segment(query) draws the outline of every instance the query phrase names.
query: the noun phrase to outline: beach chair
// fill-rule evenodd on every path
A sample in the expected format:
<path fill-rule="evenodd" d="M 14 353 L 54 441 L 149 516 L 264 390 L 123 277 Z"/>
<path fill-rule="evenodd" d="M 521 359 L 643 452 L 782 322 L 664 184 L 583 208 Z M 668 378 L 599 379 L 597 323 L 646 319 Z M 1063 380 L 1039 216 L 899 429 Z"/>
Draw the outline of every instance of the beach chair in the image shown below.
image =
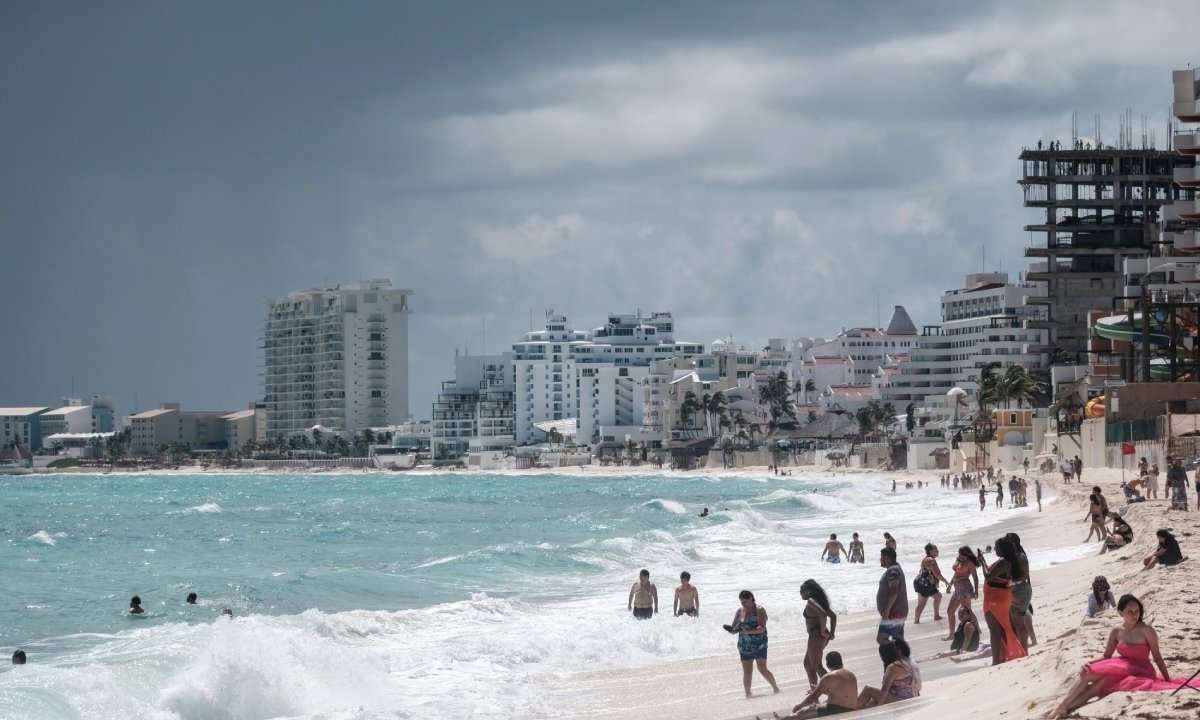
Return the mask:
<path fill-rule="evenodd" d="M 1192 681 L 1196 679 L 1200 674 L 1200 669 L 1199 669 L 1191 675 L 1185 683 L 1171 692 L 1171 696 L 1173 696 L 1180 692 L 1182 689 L 1186 687 L 1200 692 L 1200 687 L 1198 687 L 1191 685 Z"/>

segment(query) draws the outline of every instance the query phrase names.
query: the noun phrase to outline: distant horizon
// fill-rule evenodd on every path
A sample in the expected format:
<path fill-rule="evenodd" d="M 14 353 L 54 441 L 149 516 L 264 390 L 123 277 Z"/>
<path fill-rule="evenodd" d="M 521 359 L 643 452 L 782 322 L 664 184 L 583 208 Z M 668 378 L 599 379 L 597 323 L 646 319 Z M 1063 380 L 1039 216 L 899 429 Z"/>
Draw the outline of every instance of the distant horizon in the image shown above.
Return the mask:
<path fill-rule="evenodd" d="M 550 306 L 588 330 L 609 311 L 672 310 L 680 339 L 707 344 L 732 333 L 751 347 L 774 337 L 833 337 L 842 328 L 880 324 L 879 309 L 903 304 L 917 326 L 939 323 L 938 296 L 973 272 L 1005 268 L 1015 283 L 1028 265 L 1024 227 L 1037 213 L 1022 206 L 1019 153 L 1041 140 L 1070 142 L 1073 112 L 1085 138 L 1099 113 L 1103 138 L 1114 141 L 1124 112 L 1165 148 L 1174 70 L 1197 64 L 1196 41 L 1179 17 L 1192 3 L 1034 2 L 792 3 L 611 3 L 598 7 L 535 1 L 516 8 L 456 0 L 426 8 L 387 3 L 292 2 L 66 6 L 17 0 L 0 8 L 0 157 L 0 207 L 6 344 L 0 356 L 0 405 L 42 405 L 64 396 L 113 395 L 121 416 L 174 401 L 186 408 L 242 408 L 262 395 L 259 342 L 267 301 L 306 288 L 380 276 L 414 292 L 410 330 L 410 413 L 426 417 L 458 349 L 493 355 L 511 345 Z"/>

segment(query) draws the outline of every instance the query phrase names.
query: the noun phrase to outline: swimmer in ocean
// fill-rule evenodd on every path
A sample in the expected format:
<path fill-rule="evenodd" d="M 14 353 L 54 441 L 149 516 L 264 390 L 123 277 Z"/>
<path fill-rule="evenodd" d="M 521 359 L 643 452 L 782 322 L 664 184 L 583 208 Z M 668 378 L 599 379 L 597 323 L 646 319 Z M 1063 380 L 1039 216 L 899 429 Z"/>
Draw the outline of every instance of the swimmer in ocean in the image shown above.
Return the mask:
<path fill-rule="evenodd" d="M 194 592 L 190 592 L 186 597 L 186 603 L 193 605 L 197 603 L 197 594 Z"/>
<path fill-rule="evenodd" d="M 13 653 L 12 660 L 12 664 L 17 665 L 22 665 L 26 664 L 27 659 L 26 654 L 23 650 L 18 649 Z"/>
<path fill-rule="evenodd" d="M 691 617 L 698 617 L 699 609 L 698 589 L 690 583 L 690 573 L 684 570 L 680 575 L 681 585 L 675 589 L 674 598 L 674 616 L 687 615 Z"/>
<path fill-rule="evenodd" d="M 837 540 L 836 534 L 831 534 L 830 539 L 827 543 L 820 558 L 827 563 L 837 564 L 841 562 L 841 555 L 844 554 L 849 561 L 849 554 L 841 542 Z"/>
<path fill-rule="evenodd" d="M 128 612 L 131 614 L 142 614 L 145 612 L 141 605 L 141 601 L 140 597 L 135 595 L 131 598 Z"/>
<path fill-rule="evenodd" d="M 850 544 L 849 563 L 864 563 L 865 558 L 864 551 L 864 545 L 857 532 L 852 534 L 852 539 Z"/>

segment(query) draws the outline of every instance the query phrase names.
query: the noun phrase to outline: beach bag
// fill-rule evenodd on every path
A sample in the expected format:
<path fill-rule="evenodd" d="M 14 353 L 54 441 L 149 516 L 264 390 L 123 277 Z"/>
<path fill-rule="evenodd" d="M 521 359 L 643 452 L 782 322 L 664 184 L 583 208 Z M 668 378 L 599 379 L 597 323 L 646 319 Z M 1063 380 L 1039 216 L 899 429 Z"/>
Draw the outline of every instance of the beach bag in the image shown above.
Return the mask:
<path fill-rule="evenodd" d="M 935 595 L 938 590 L 937 585 L 928 569 L 922 569 L 913 581 L 914 590 L 919 594 L 925 597 L 929 597 Z"/>

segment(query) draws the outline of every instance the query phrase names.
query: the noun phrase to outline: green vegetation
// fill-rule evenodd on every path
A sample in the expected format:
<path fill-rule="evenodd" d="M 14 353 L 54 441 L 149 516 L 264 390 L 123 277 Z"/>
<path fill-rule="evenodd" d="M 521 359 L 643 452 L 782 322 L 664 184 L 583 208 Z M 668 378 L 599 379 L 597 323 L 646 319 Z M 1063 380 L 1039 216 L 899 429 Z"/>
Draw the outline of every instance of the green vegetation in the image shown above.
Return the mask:
<path fill-rule="evenodd" d="M 46 467 L 53 469 L 59 469 L 77 467 L 81 466 L 82 464 L 78 459 L 72 458 L 60 458 L 49 463 Z"/>

